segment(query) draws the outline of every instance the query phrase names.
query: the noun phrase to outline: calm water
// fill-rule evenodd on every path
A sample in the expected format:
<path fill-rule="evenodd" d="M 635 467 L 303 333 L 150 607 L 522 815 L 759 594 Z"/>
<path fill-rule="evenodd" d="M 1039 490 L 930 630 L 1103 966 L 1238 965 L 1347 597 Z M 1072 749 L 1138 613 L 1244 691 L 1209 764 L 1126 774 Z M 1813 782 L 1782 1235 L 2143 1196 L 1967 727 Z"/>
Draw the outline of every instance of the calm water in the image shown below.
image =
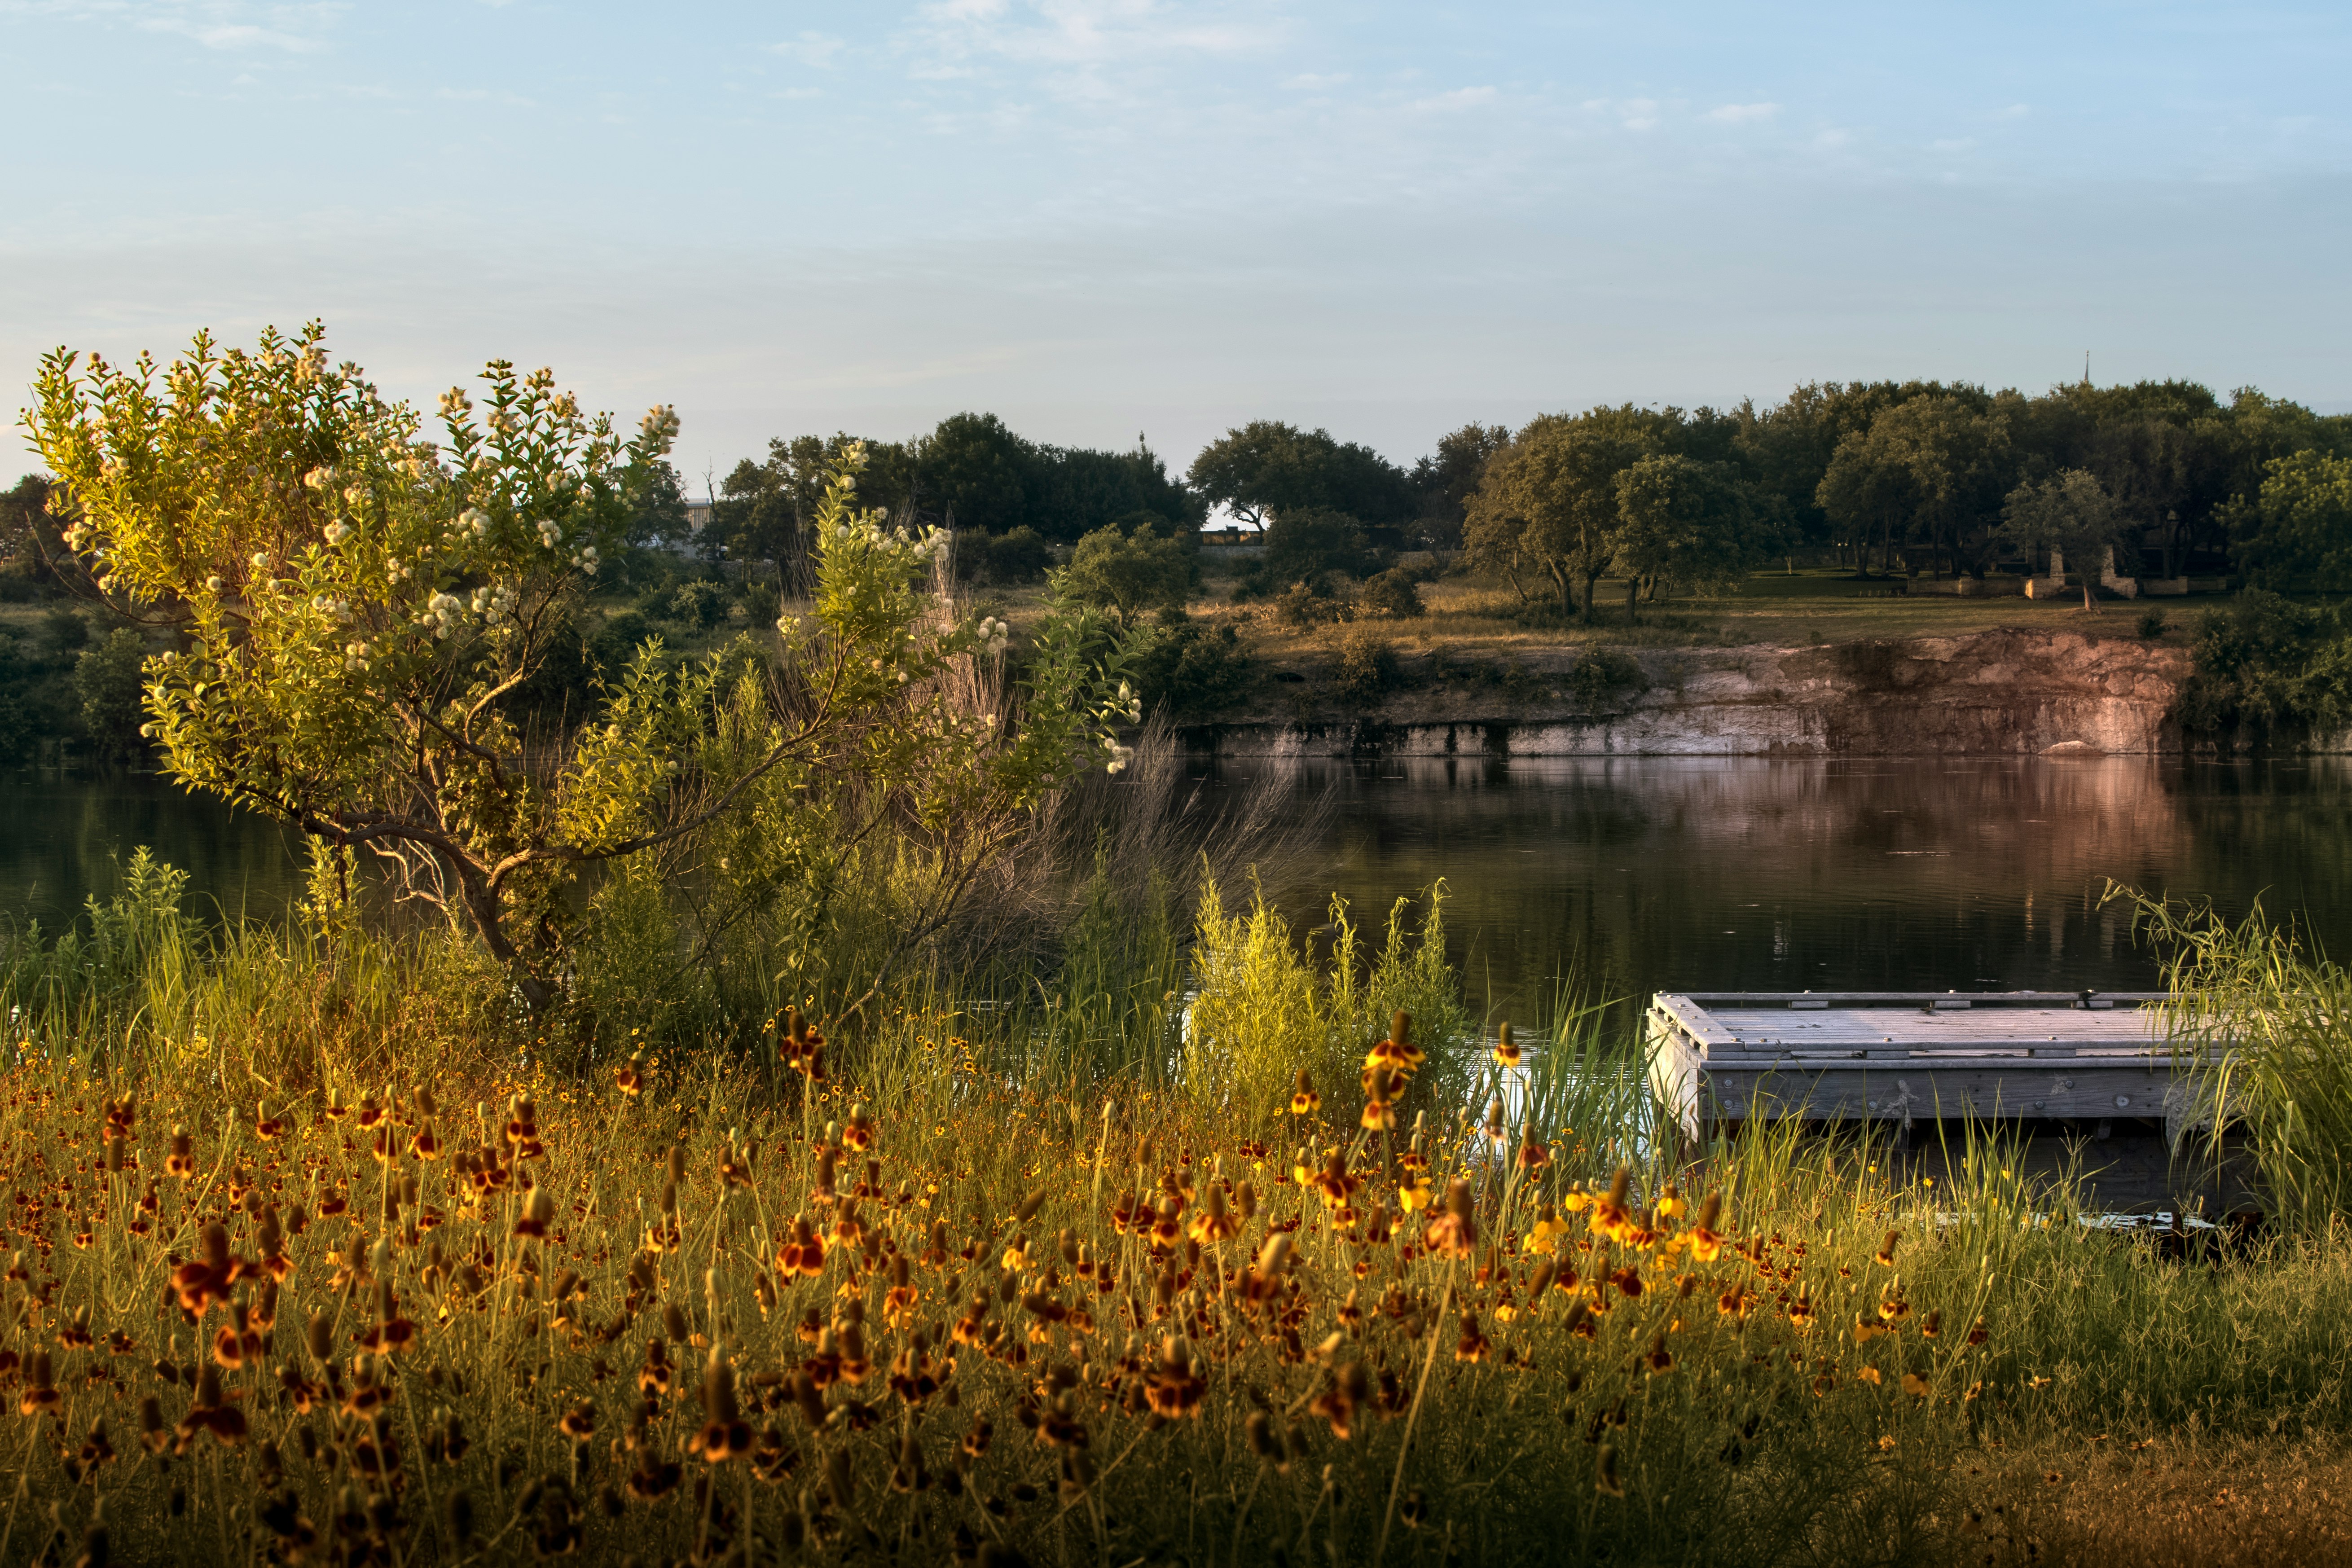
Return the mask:
<path fill-rule="evenodd" d="M 2157 982 L 2154 958 L 2132 946 L 2126 916 L 2096 901 L 2106 877 L 2242 912 L 2259 894 L 2273 913 L 2304 913 L 2332 952 L 2352 951 L 2352 765 L 2345 759 L 2220 765 L 2113 758 L 2097 760 L 1784 761 L 1648 759 L 1278 763 L 1304 794 L 1336 784 L 1341 807 L 1314 864 L 1276 896 L 1298 926 L 1317 924 L 1328 892 L 1346 895 L 1360 921 L 1373 924 L 1394 897 L 1447 879 L 1450 948 L 1477 1005 L 1529 1016 L 1568 969 L 1621 996 L 1664 989 L 2145 987 Z M 114 859 L 146 843 L 191 873 L 195 893 L 230 910 L 280 914 L 297 889 L 299 862 L 278 827 L 189 797 L 153 778 L 30 773 L 0 780 L 0 912 L 54 922 L 115 885 Z M 1224 780 L 1248 776 L 1246 763 L 1223 765 Z"/>
<path fill-rule="evenodd" d="M 1283 764 L 1307 784 L 1336 782 L 1342 799 L 1327 860 L 1304 880 L 1347 895 L 1360 921 L 1441 877 L 1446 879 L 1449 946 L 1475 1004 L 1527 1016 L 1552 992 L 1551 977 L 1570 971 L 1613 995 L 1643 997 L 1658 989 L 2147 988 L 2158 980 L 2155 957 L 2133 947 L 2127 914 L 2097 902 L 2105 878 L 2242 913 L 2259 895 L 2272 914 L 2305 913 L 2329 951 L 2352 951 L 2352 771 L 2343 760 L 2222 765 L 2110 758 L 1864 760 L 1601 759 Z M 1284 905 L 1297 910 L 1307 887 L 1286 889 Z"/>

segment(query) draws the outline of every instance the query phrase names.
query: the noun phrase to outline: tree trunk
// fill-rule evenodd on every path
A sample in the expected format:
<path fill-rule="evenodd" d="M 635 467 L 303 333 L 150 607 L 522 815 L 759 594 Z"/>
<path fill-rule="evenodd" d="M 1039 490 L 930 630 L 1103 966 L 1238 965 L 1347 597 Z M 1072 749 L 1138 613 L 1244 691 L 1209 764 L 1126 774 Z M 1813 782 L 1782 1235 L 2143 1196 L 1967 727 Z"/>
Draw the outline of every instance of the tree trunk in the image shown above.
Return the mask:
<path fill-rule="evenodd" d="M 520 954 L 503 930 L 503 914 L 498 893 L 478 871 L 461 864 L 457 872 L 466 909 L 492 955 L 507 970 L 534 1014 L 543 1011 L 555 995 L 552 984 L 530 973 L 521 962 Z"/>
<path fill-rule="evenodd" d="M 1598 581 L 1601 574 L 1598 571 L 1588 571 L 1585 574 L 1582 618 L 1588 626 L 1594 621 L 1596 612 L 1595 605 Z"/>
<path fill-rule="evenodd" d="M 1626 590 L 1626 606 L 1628 626 L 1638 625 L 1638 616 L 1637 604 L 1640 583 L 1637 576 L 1628 576 Z"/>

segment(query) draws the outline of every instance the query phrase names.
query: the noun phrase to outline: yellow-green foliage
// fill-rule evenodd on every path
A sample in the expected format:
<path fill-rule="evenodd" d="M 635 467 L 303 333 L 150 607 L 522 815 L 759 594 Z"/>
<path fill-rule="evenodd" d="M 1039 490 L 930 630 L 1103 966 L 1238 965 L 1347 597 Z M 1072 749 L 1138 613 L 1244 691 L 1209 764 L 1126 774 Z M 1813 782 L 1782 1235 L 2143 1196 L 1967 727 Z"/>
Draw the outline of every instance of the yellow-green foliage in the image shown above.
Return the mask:
<path fill-rule="evenodd" d="M 1404 1104 L 1415 1110 L 1435 1106 L 1444 1121 L 1465 1103 L 1476 1031 L 1459 998 L 1458 980 L 1444 955 L 1442 881 L 1428 891 L 1425 914 L 1416 935 L 1408 936 L 1405 919 L 1413 900 L 1400 899 L 1389 910 L 1381 948 L 1368 963 L 1344 900 L 1330 903 L 1328 961 L 1318 966 L 1303 952 L 1287 921 L 1254 889 L 1249 909 L 1229 912 L 1214 879 L 1204 879 L 1198 908 L 1192 973 L 1195 990 L 1185 1022 L 1182 1079 L 1194 1095 L 1254 1114 L 1272 1114 L 1291 1100 L 1295 1074 L 1305 1069 L 1318 1094 L 1352 1109 L 1361 1105 L 1359 1080 L 1368 1046 L 1387 1035 L 1396 1011 L 1411 1016 L 1415 1042 L 1429 1058 Z"/>

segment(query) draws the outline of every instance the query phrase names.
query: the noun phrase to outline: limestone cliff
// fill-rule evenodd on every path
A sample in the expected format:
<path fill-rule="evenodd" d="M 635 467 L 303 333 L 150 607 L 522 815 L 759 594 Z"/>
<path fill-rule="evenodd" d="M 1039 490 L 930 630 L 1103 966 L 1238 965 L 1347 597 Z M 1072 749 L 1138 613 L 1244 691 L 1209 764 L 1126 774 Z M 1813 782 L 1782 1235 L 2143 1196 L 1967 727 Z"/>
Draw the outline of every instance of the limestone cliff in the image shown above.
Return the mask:
<path fill-rule="evenodd" d="M 2126 636 L 2013 630 L 1812 647 L 1621 650 L 1642 673 L 1596 702 L 1577 702 L 1570 676 L 1580 656 L 1568 651 L 1528 658 L 1513 700 L 1491 689 L 1444 684 L 1416 684 L 1354 721 L 1318 715 L 1306 703 L 1286 721 L 1270 716 L 1213 731 L 1215 750 L 1229 755 L 1376 750 L 1391 754 L 1882 755 L 1951 753 L 2151 752 L 2181 749 L 2172 706 L 2191 665 L 2186 649 Z"/>

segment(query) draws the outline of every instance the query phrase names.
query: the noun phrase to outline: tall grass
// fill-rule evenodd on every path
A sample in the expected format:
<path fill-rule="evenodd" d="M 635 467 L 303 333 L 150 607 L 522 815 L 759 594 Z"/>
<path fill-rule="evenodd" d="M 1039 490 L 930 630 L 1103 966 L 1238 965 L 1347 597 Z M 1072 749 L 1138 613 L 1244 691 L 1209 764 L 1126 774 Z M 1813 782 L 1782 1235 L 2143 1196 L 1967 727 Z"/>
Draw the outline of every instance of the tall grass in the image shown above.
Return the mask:
<path fill-rule="evenodd" d="M 2131 904 L 2136 936 L 2167 951 L 2165 1023 L 2189 1070 L 2182 1087 L 2191 1114 L 2175 1117 L 2182 1134 L 2214 1143 L 2230 1129 L 2242 1131 L 2261 1171 L 2276 1216 L 2305 1233 L 2322 1233 L 2352 1215 L 2352 974 L 2312 947 L 2294 925 L 2275 924 L 2258 905 L 2233 924 L 2207 905 L 2184 906 L 2109 884 L 2106 897 Z"/>

